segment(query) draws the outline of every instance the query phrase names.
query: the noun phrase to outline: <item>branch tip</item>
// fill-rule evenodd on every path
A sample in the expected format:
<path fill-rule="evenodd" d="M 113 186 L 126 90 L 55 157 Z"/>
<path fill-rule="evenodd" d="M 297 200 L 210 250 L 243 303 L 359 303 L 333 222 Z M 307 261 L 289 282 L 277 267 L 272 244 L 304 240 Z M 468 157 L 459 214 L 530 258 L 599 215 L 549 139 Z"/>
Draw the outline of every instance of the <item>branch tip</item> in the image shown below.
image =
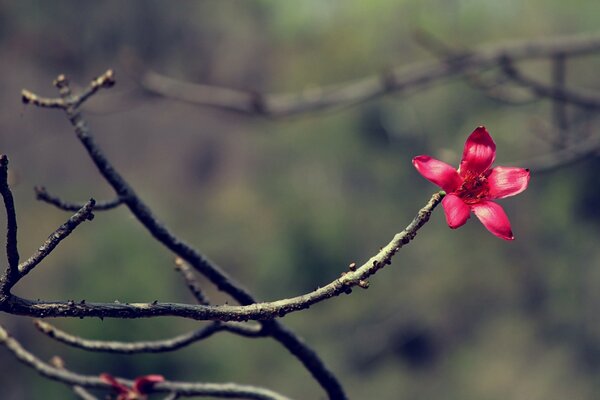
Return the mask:
<path fill-rule="evenodd" d="M 110 69 L 108 69 L 105 73 L 101 75 L 92 81 L 91 85 L 92 87 L 109 88 L 115 85 L 116 83 L 114 70 Z"/>
<path fill-rule="evenodd" d="M 65 74 L 61 74 L 53 81 L 53 85 L 59 89 L 61 89 L 68 86 L 69 85 L 69 81 L 66 75 Z"/>

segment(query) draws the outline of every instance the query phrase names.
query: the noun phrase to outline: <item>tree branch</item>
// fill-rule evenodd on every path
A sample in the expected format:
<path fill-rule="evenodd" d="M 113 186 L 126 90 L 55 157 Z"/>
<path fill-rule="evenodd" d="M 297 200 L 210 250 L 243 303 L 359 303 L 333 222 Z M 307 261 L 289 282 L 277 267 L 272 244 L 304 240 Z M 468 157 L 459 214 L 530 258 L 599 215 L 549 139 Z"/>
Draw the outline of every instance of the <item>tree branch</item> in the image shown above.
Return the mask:
<path fill-rule="evenodd" d="M 559 168 L 567 166 L 586 159 L 600 155 L 600 137 L 593 137 L 566 148 L 544 155 L 525 160 L 519 161 L 508 165 L 522 165 L 528 167 L 535 174 L 552 172 Z"/>
<path fill-rule="evenodd" d="M 7 220 L 7 232 L 6 249 L 8 264 L 5 274 L 0 282 L 0 288 L 2 292 L 9 291 L 18 275 L 19 254 L 17 244 L 17 220 L 13 197 L 8 182 L 8 165 L 9 161 L 7 155 L 0 155 L 0 193 L 2 196 L 5 208 Z"/>
<path fill-rule="evenodd" d="M 302 93 L 264 94 L 208 85 L 197 84 L 176 80 L 149 70 L 141 71 L 140 85 L 149 92 L 166 97 L 190 103 L 249 115 L 276 118 L 340 108 L 358 104 L 388 94 L 398 94 L 425 87 L 436 81 L 458 75 L 474 71 L 480 71 L 498 66 L 504 58 L 519 60 L 553 57 L 559 53 L 571 57 L 600 51 L 600 35 L 579 35 L 546 39 L 524 41 L 492 47 L 483 47 L 454 59 L 450 62 L 426 62 L 408 66 L 397 67 L 387 72 L 336 85 L 326 86 Z"/>
<path fill-rule="evenodd" d="M 138 220 L 149 232 L 154 238 L 187 262 L 206 277 L 220 290 L 228 294 L 241 304 L 246 305 L 257 303 L 250 292 L 226 274 L 222 269 L 202 255 L 201 253 L 178 238 L 156 219 L 149 208 L 137 195 L 129 185 L 112 166 L 101 150 L 96 144 L 89 129 L 78 108 L 83 102 L 71 101 L 73 97 L 67 78 L 61 74 L 54 82 L 61 96 L 60 101 L 68 105 L 63 108 L 75 130 L 77 136 L 101 174 L 108 182 Z M 272 337 L 277 340 L 301 361 L 332 400 L 343 400 L 347 399 L 341 384 L 314 351 L 297 336 L 287 329 L 276 320 L 270 323 Z M 28 304 L 27 300 L 19 299 L 13 296 L 14 304 Z M 102 76 L 114 76 L 109 71 Z M 70 303 L 66 303 L 67 307 L 72 308 Z M 46 311 L 41 311 L 42 317 Z"/>
<path fill-rule="evenodd" d="M 177 258 L 175 261 L 175 268 L 182 276 L 188 288 L 193 295 L 196 300 L 197 300 L 198 304 L 209 305 L 210 303 L 208 299 L 202 290 L 193 272 L 188 264 L 181 258 Z"/>
<path fill-rule="evenodd" d="M 246 324 L 236 323 L 225 323 L 215 322 L 200 329 L 165 340 L 125 342 L 96 340 L 90 340 L 69 334 L 47 323 L 37 319 L 34 323 L 37 329 L 48 336 L 64 344 L 85 350 L 91 351 L 124 354 L 153 353 L 159 353 L 173 351 L 197 342 L 206 339 L 219 332 L 226 331 L 248 337 L 259 337 L 264 336 L 261 326 L 250 326 Z"/>
<path fill-rule="evenodd" d="M 411 223 L 376 254 L 361 266 L 345 273 L 339 278 L 324 286 L 306 294 L 292 298 L 240 306 L 221 305 L 217 306 L 193 305 L 173 303 L 89 303 L 32 301 L 13 296 L 1 307 L 4 311 L 14 314 L 38 317 L 90 317 L 113 318 L 144 318 L 162 316 L 176 316 L 199 320 L 239 321 L 254 320 L 269 320 L 308 308 L 312 305 L 344 293 L 349 293 L 354 286 L 367 287 L 366 280 L 391 262 L 393 257 L 399 249 L 410 242 L 416 235 L 419 229 L 427 223 L 433 210 L 442 201 L 443 191 L 434 194 L 426 205 L 420 210 Z"/>
<path fill-rule="evenodd" d="M 514 59 L 505 56 L 500 64 L 505 74 L 515 82 L 527 88 L 537 95 L 543 97 L 551 98 L 561 102 L 566 102 L 581 107 L 589 109 L 596 109 L 600 108 L 600 94 L 581 89 L 574 90 L 559 86 L 553 86 L 542 83 L 535 79 L 523 75 L 520 71 L 514 64 Z"/>
<path fill-rule="evenodd" d="M 485 94 L 488 97 L 500 102 L 511 105 L 521 105 L 537 101 L 540 97 L 528 91 L 524 93 L 517 92 L 513 89 L 507 88 L 506 83 L 507 78 L 504 76 L 495 77 L 491 79 L 485 79 L 482 75 L 481 71 L 474 70 L 465 72 L 465 78 L 471 86 Z M 457 48 L 446 43 L 427 31 L 420 29 L 414 33 L 415 41 L 443 62 L 451 63 L 464 57 L 472 53 L 472 52 L 464 48 Z"/>
<path fill-rule="evenodd" d="M 85 204 L 67 202 L 62 200 L 58 197 L 54 196 L 47 192 L 46 188 L 42 186 L 37 186 L 34 188 L 37 199 L 53 205 L 65 211 L 79 211 Z M 93 211 L 106 211 L 117 207 L 123 203 L 123 201 L 120 197 L 114 198 L 116 199 L 105 201 L 97 201 L 93 207 Z"/>
<path fill-rule="evenodd" d="M 77 385 L 73 385 L 72 390 L 80 399 L 85 400 L 98 400 L 98 398 L 91 394 L 86 389 L 82 387 Z M 56 368 L 62 370 L 66 369 L 63 359 L 57 356 L 53 356 L 49 363 Z"/>
<path fill-rule="evenodd" d="M 560 100 L 555 97 L 553 103 L 553 110 L 552 114 L 554 118 L 554 122 L 558 135 L 558 140 L 557 144 L 559 148 L 563 148 L 567 145 L 569 125 L 567 105 L 565 101 Z M 566 57 L 562 54 L 557 54 L 552 61 L 552 73 L 553 87 L 556 92 L 563 92 L 566 87 Z"/>
<path fill-rule="evenodd" d="M 66 222 L 54 231 L 42 245 L 36 251 L 32 256 L 18 266 L 19 278 L 20 279 L 27 274 L 55 249 L 59 243 L 67 237 L 82 223 L 87 220 L 92 220 L 94 216 L 92 213 L 95 203 L 95 199 L 91 199 L 86 203 Z"/>
<path fill-rule="evenodd" d="M 253 386 L 230 383 L 193 383 L 165 381 L 152 386 L 152 391 L 158 393 L 176 393 L 180 396 L 194 396 L 259 400 L 290 400 L 290 399 L 270 390 Z M 28 351 L 0 325 L 0 344 L 6 348 L 21 362 L 47 378 L 72 386 L 79 386 L 88 388 L 113 389 L 110 385 L 98 377 L 82 375 L 63 368 L 58 368 L 44 362 Z M 133 386 L 133 381 L 119 378 L 119 381 L 129 386 Z"/>
<path fill-rule="evenodd" d="M 31 104 L 45 108 L 57 108 L 66 109 L 69 107 L 77 108 L 93 95 L 101 88 L 111 88 L 115 83 L 114 71 L 110 69 L 103 74 L 96 78 L 78 95 L 72 95 L 70 89 L 64 92 L 63 98 L 48 98 L 37 95 L 30 91 L 25 89 L 21 91 L 22 97 L 23 104 Z M 67 79 L 64 75 L 60 75 L 54 82 L 57 87 L 68 88 L 68 83 Z"/>

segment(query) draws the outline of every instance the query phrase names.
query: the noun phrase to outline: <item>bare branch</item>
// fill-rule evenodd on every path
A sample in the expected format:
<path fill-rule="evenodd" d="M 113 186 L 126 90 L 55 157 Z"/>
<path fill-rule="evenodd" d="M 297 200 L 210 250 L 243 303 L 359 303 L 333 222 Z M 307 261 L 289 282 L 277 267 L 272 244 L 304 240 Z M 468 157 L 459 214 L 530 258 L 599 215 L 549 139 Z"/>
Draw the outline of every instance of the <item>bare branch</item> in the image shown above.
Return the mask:
<path fill-rule="evenodd" d="M 566 148 L 541 156 L 513 163 L 512 165 L 523 165 L 528 167 L 532 172 L 537 174 L 542 173 L 548 173 L 591 157 L 595 157 L 600 155 L 600 137 L 593 137 Z"/>
<path fill-rule="evenodd" d="M 17 244 L 17 220 L 13 197 L 8 182 L 8 165 L 9 161 L 7 155 L 2 155 L 0 158 L 0 193 L 3 198 L 7 219 L 7 232 L 6 249 L 8 262 L 7 273 L 7 277 L 9 280 L 17 276 L 17 269 L 19 262 L 19 254 Z"/>
<path fill-rule="evenodd" d="M 199 304 L 208 305 L 210 304 L 209 300 L 204 294 L 193 272 L 188 264 L 182 259 L 178 257 L 175 261 L 175 269 L 181 274 L 184 279 L 187 286 Z"/>
<path fill-rule="evenodd" d="M 230 383 L 193 383 L 164 381 L 153 386 L 152 391 L 158 393 L 176 393 L 181 396 L 195 396 L 260 400 L 291 400 L 286 397 L 270 390 L 253 386 Z M 98 377 L 82 375 L 63 368 L 57 368 L 44 362 L 28 351 L 0 325 L 0 344 L 6 348 L 21 362 L 47 378 L 72 386 L 79 386 L 90 388 L 108 389 L 112 387 Z M 133 381 L 119 378 L 119 381 L 129 386 L 133 385 Z"/>
<path fill-rule="evenodd" d="M 108 69 L 105 73 L 94 79 L 92 81 L 82 93 L 75 97 L 72 106 L 77 108 L 93 95 L 101 88 L 110 88 L 115 85 L 116 82 L 113 69 Z"/>
<path fill-rule="evenodd" d="M 600 51 L 600 35 L 579 35 L 546 39 L 524 41 L 493 47 L 483 47 L 454 59 L 450 62 L 428 62 L 394 68 L 388 72 L 340 84 L 322 87 L 302 93 L 284 94 L 265 94 L 181 81 L 150 71 L 142 71 L 141 86 L 148 91 L 162 96 L 199 105 L 247 114 L 275 118 L 340 108 L 360 103 L 381 96 L 393 93 L 398 94 L 425 87 L 436 81 L 474 71 L 482 71 L 499 65 L 502 59 L 507 57 L 516 60 L 553 57 L 559 53 L 571 57 Z"/>
<path fill-rule="evenodd" d="M 523 75 L 514 64 L 512 58 L 503 58 L 501 65 L 503 70 L 506 75 L 515 82 L 526 87 L 539 96 L 551 98 L 561 102 L 566 102 L 583 108 L 594 109 L 600 108 L 600 94 L 581 89 L 574 90 L 562 87 L 556 87 L 542 83 L 535 79 Z"/>
<path fill-rule="evenodd" d="M 62 200 L 58 197 L 54 196 L 47 192 L 46 188 L 42 186 L 37 186 L 33 189 L 35 190 L 37 199 L 53 205 L 65 211 L 79 211 L 85 204 L 67 202 Z M 117 207 L 123 203 L 122 199 L 117 197 L 116 199 L 105 201 L 97 201 L 93 207 L 93 211 L 106 211 Z"/>
<path fill-rule="evenodd" d="M 569 128 L 569 124 L 567 110 L 567 103 L 555 97 L 553 103 L 553 110 L 552 114 L 554 118 L 554 122 L 558 135 L 557 147 L 564 148 L 567 143 L 567 137 Z M 559 93 L 565 90 L 566 84 L 566 57 L 562 54 L 557 54 L 552 61 L 552 77 L 554 90 Z"/>
<path fill-rule="evenodd" d="M 227 331 L 248 337 L 257 337 L 264 336 L 261 327 L 257 325 L 253 326 L 245 324 L 231 322 L 227 323 L 214 322 L 204 327 L 186 334 L 180 335 L 166 340 L 126 342 L 95 340 L 90 340 L 69 334 L 47 323 L 37 319 L 34 323 L 37 329 L 48 336 L 60 342 L 70 346 L 90 351 L 126 354 L 151 353 L 157 353 L 173 351 L 210 337 L 214 334 L 223 331 Z"/>
<path fill-rule="evenodd" d="M 75 129 L 76 134 L 101 174 L 113 188 L 137 219 L 151 234 L 157 240 L 187 262 L 206 277 L 220 290 L 228 294 L 242 305 L 249 305 L 257 302 L 249 291 L 230 277 L 219 267 L 208 259 L 198 251 L 174 235 L 162 224 L 156 218 L 148 207 L 113 167 L 95 142 L 87 125 L 78 108 L 70 106 L 64 109 L 69 120 Z M 315 352 L 297 336 L 287 329 L 277 321 L 272 321 L 270 325 L 271 336 L 277 340 L 301 361 L 325 391 L 330 399 L 343 400 L 347 398 L 340 383 Z M 63 100 L 72 96 L 68 81 L 65 76 L 61 74 L 55 82 Z M 12 296 L 13 304 L 31 304 L 26 300 L 17 298 Z M 47 315 L 45 311 L 41 311 L 39 317 Z M 71 303 L 66 303 L 67 308 L 72 309 Z M 142 309 L 147 309 L 147 305 L 143 305 Z M 59 309 L 66 309 L 60 305 Z M 198 307 L 210 307 L 199 305 Z"/>
<path fill-rule="evenodd" d="M 95 204 L 95 199 L 90 199 L 87 203 L 82 206 L 71 218 L 53 232 L 43 244 L 43 245 L 38 248 L 34 254 L 18 266 L 19 275 L 19 279 L 26 275 L 46 257 L 50 254 L 59 243 L 67 237 L 82 223 L 87 220 L 92 220 L 93 216 L 92 212 Z"/>
<path fill-rule="evenodd" d="M 23 89 L 21 93 L 22 97 L 22 102 L 25 104 L 32 104 L 44 108 L 65 108 L 65 104 L 62 99 L 41 97 L 26 89 Z"/>
<path fill-rule="evenodd" d="M 48 98 L 36 95 L 35 93 L 25 89 L 22 90 L 22 100 L 24 104 L 31 104 L 45 108 L 58 108 L 65 109 L 68 107 L 78 107 L 93 95 L 101 88 L 110 88 L 115 84 L 114 71 L 109 69 L 103 74 L 93 80 L 83 92 L 76 96 L 73 96 L 70 91 L 66 92 L 64 97 L 60 98 Z M 57 87 L 68 87 L 68 82 L 65 76 L 61 75 L 54 82 Z"/>
<path fill-rule="evenodd" d="M 85 389 L 82 387 L 76 385 L 72 387 L 73 391 L 80 399 L 85 400 L 98 400 L 98 398 L 94 396 Z"/>
<path fill-rule="evenodd" d="M 73 392 L 82 400 L 99 400 L 95 396 L 90 393 L 83 387 L 77 385 L 73 385 L 72 388 Z M 56 368 L 61 370 L 65 370 L 65 364 L 62 358 L 58 357 L 59 356 L 55 356 L 50 360 L 50 364 Z"/>
<path fill-rule="evenodd" d="M 304 295 L 276 301 L 239 306 L 222 305 L 218 306 L 192 305 L 173 303 L 132 303 L 128 304 L 114 303 L 88 303 L 32 301 L 13 296 L 0 308 L 9 313 L 39 317 L 76 317 L 143 318 L 162 316 L 176 316 L 199 320 L 239 321 L 254 320 L 269 320 L 308 308 L 312 305 L 344 293 L 349 293 L 354 286 L 367 287 L 366 280 L 391 262 L 397 251 L 415 237 L 419 229 L 427 223 L 433 210 L 440 202 L 443 197 L 443 191 L 434 194 L 426 205 L 418 213 L 411 223 L 401 232 L 395 235 L 393 239 L 374 256 L 355 270 L 346 272 L 339 278 L 324 286 Z"/>
<path fill-rule="evenodd" d="M 481 71 L 465 71 L 465 78 L 471 86 L 479 90 L 488 97 L 500 102 L 511 105 L 521 105 L 537 101 L 540 97 L 528 91 L 524 93 L 517 91 L 512 88 L 508 88 L 506 84 L 507 79 L 504 75 L 485 79 Z M 451 46 L 438 38 L 429 32 L 424 30 L 417 30 L 414 35 L 416 42 L 444 62 L 450 63 L 463 58 L 472 53 L 468 49 Z"/>

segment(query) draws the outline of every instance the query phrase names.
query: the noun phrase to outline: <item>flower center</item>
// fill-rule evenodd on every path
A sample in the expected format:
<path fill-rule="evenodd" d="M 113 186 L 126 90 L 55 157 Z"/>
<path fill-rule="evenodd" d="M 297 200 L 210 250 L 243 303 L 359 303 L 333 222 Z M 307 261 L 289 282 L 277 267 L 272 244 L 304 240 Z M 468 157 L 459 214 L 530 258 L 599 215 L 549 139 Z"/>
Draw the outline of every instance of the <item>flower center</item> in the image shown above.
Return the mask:
<path fill-rule="evenodd" d="M 469 204 L 473 204 L 478 202 L 488 197 L 489 193 L 489 186 L 487 182 L 487 178 L 484 174 L 476 176 L 466 176 L 462 184 L 455 193 L 466 203 Z"/>

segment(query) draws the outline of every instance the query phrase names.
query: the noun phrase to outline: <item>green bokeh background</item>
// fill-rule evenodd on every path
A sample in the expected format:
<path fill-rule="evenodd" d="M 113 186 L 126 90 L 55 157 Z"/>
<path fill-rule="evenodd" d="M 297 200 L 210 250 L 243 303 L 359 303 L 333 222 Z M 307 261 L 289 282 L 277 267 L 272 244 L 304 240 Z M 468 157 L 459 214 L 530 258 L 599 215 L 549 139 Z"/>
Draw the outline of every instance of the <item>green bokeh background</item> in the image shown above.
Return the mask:
<path fill-rule="evenodd" d="M 479 124 L 487 125 L 498 146 L 497 164 L 504 165 L 552 151 L 547 138 L 554 134 L 550 101 L 511 106 L 496 102 L 457 78 L 408 96 L 387 96 L 345 110 L 272 121 L 201 108 L 140 93 L 124 62 L 127 54 L 139 57 L 147 67 L 180 79 L 252 90 L 284 93 L 357 78 L 393 67 L 434 58 L 414 41 L 414 31 L 421 28 L 456 45 L 483 46 L 508 41 L 598 31 L 600 4 L 596 1 L 408 1 L 103 1 L 0 1 L 0 151 L 11 158 L 11 178 L 19 215 L 19 237 L 22 256 L 26 257 L 69 215 L 35 200 L 32 187 L 39 183 L 68 200 L 109 199 L 113 193 L 95 171 L 61 112 L 21 105 L 19 97 L 22 87 L 53 96 L 52 80 L 62 72 L 81 85 L 110 67 L 116 69 L 118 85 L 90 101 L 86 111 L 89 123 L 105 153 L 166 224 L 250 288 L 263 301 L 305 293 L 334 279 L 351 262 L 363 262 L 411 220 L 436 188 L 417 173 L 409 161 L 417 154 L 429 154 L 456 165 L 466 136 Z M 517 240 L 508 243 L 491 236 L 474 217 L 458 231 L 447 229 L 441 208 L 412 244 L 398 254 L 392 265 L 371 279 L 371 288 L 328 301 L 283 319 L 312 345 L 341 379 L 352 399 L 536 400 L 595 399 L 600 388 L 600 266 L 598 193 L 600 161 L 597 157 L 545 174 L 534 174 L 527 192 L 501 202 L 510 216 Z M 153 241 L 125 209 L 116 209 L 84 224 L 14 290 L 28 298 L 100 301 L 193 301 L 173 267 L 173 255 Z M 299 399 L 318 399 L 324 396 L 307 372 L 274 341 L 238 338 L 225 333 L 171 354 L 120 356 L 74 351 L 37 333 L 28 319 L 3 314 L 0 319 L 22 343 L 44 359 L 60 354 L 70 368 L 88 374 L 110 373 L 129 377 L 158 372 L 173 380 L 235 382 L 262 385 Z M 161 339 L 199 327 L 198 322 L 166 318 L 147 320 L 53 320 L 57 326 L 87 338 L 129 340 Z M 62 399 L 71 396 L 68 387 L 42 378 L 0 350 L 0 383 L 2 399 Z M 568 63 L 568 85 L 600 89 L 600 56 L 585 56 Z M 538 61 L 522 65 L 527 71 L 549 80 L 550 64 Z M 598 132 L 591 113 L 585 129 L 571 132 L 572 143 Z M 216 303 L 227 300 L 207 285 L 207 292 Z M 583 113 L 569 109 L 575 119 Z"/>

